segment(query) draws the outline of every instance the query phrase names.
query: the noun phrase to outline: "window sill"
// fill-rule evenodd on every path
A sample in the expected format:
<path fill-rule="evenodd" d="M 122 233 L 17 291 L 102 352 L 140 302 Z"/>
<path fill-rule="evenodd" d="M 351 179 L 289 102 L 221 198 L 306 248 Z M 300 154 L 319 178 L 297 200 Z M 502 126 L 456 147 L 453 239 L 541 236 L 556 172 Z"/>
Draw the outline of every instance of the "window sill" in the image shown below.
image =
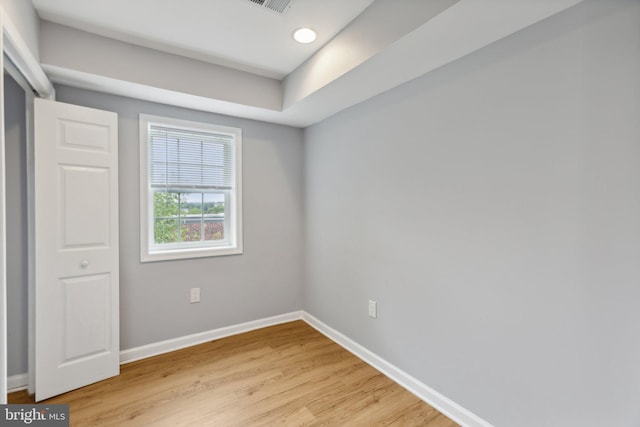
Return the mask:
<path fill-rule="evenodd" d="M 208 257 L 224 256 L 233 255 L 238 255 L 243 253 L 242 247 L 234 247 L 224 246 L 226 247 L 178 249 L 151 251 L 141 254 L 141 262 L 167 261 L 171 260 L 190 259 Z"/>

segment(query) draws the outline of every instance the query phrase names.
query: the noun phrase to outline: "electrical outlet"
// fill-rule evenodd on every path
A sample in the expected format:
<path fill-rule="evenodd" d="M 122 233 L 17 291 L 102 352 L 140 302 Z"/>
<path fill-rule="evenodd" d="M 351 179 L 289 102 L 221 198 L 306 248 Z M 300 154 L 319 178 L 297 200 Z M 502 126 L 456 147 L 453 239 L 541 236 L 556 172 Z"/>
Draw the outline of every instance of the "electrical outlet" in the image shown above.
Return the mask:
<path fill-rule="evenodd" d="M 190 291 L 190 303 L 196 303 L 200 302 L 200 288 L 191 288 Z"/>
<path fill-rule="evenodd" d="M 369 317 L 374 318 L 374 319 L 377 318 L 377 304 L 375 301 L 371 300 L 369 300 L 368 305 L 368 311 Z"/>

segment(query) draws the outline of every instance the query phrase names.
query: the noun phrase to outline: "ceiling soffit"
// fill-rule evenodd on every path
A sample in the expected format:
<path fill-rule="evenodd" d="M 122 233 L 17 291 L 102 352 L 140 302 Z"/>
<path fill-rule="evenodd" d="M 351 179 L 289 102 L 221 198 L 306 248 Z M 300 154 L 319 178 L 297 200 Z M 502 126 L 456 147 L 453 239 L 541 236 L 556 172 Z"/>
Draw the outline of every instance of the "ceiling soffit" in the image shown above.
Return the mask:
<path fill-rule="evenodd" d="M 431 9 L 397 8 L 397 0 L 377 0 L 374 4 L 313 56 L 281 81 L 275 79 L 125 43 L 50 23 L 43 23 L 41 38 L 41 61 L 45 70 L 54 82 L 196 109 L 301 127 L 316 123 L 340 111 L 433 70 L 576 4 L 583 0 L 458 0 L 433 0 Z M 390 17 L 397 23 L 382 31 L 372 31 L 386 25 L 380 21 Z M 396 12 L 389 10 L 395 4 Z"/>

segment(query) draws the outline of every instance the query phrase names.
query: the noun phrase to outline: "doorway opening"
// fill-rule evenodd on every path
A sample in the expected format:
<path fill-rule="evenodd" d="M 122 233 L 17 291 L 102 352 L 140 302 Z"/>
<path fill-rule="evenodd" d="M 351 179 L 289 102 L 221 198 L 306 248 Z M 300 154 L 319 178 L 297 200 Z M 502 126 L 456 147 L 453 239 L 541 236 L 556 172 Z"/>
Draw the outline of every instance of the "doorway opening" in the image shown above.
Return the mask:
<path fill-rule="evenodd" d="M 29 194 L 28 161 L 30 153 L 28 142 L 30 133 L 29 103 L 34 99 L 30 87 L 5 56 L 4 61 L 5 65 L 3 74 L 4 84 L 4 123 L 5 151 L 4 155 L 5 181 L 6 236 L 7 324 L 7 390 L 17 390 L 27 388 L 29 381 L 29 270 L 30 266 L 29 243 Z"/>

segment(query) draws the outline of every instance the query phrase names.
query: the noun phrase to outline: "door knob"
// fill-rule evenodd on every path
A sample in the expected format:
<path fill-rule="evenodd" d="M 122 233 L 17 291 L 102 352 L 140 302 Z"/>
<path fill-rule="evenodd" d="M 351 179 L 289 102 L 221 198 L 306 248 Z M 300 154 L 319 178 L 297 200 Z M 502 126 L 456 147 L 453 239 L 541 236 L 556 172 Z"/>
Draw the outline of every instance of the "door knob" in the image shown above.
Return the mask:
<path fill-rule="evenodd" d="M 89 265 L 89 261 L 87 260 L 82 260 L 80 264 L 81 268 L 83 268 L 83 269 L 88 267 Z"/>

